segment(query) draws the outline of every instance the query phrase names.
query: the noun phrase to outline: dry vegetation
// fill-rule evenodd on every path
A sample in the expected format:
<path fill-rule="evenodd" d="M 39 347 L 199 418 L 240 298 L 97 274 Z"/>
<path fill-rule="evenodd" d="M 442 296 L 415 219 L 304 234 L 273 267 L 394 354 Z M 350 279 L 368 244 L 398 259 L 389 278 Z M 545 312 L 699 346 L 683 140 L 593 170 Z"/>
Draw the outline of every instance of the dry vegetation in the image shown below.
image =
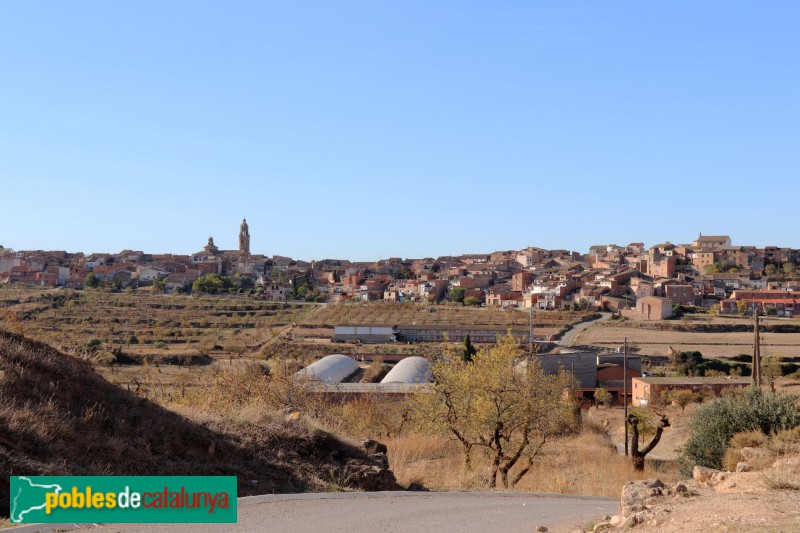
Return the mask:
<path fill-rule="evenodd" d="M 618 497 L 622 484 L 633 479 L 644 479 L 656 477 L 666 480 L 677 479 L 677 470 L 672 464 L 648 462 L 644 472 L 633 471 L 630 459 L 618 454 L 602 431 L 587 426 L 580 434 L 555 441 L 547 445 L 542 453 L 536 460 L 527 476 L 516 486 L 514 490 L 553 493 Z M 464 472 L 459 446 L 445 436 L 422 436 L 410 434 L 386 440 L 389 451 L 390 463 L 400 485 L 418 483 L 433 490 L 485 490 L 490 473 L 488 457 L 482 457 L 470 472 Z"/>
<path fill-rule="evenodd" d="M 93 372 L 89 364 L 18 335 L 0 332 L 0 470 L 5 474 L 0 481 L 0 513 L 8 509 L 8 475 L 154 475 L 238 475 L 240 495 L 345 489 L 352 480 L 347 474 L 353 465 L 370 464 L 363 451 L 322 431 L 309 428 L 300 417 L 275 414 L 278 404 L 269 402 L 271 395 L 290 407 L 294 398 L 309 397 L 301 392 L 263 386 L 267 375 L 257 369 L 222 374 L 209 386 L 173 396 L 168 403 L 189 417 L 171 411 L 142 396 L 154 397 L 153 391 L 134 394 L 112 385 Z M 265 384 L 281 384 L 280 379 Z"/>
<path fill-rule="evenodd" d="M 677 459 L 679 450 L 685 443 L 689 436 L 691 422 L 698 408 L 705 404 L 697 403 L 690 404 L 683 410 L 678 406 L 661 406 L 655 409 L 668 415 L 671 426 L 665 430 L 658 445 L 648 456 L 653 459 L 666 460 L 672 461 Z M 624 410 L 620 407 L 612 408 L 592 408 L 585 414 L 591 423 L 604 429 L 613 443 L 617 446 L 624 446 L 625 427 L 623 422 L 624 418 Z M 652 434 L 652 426 L 656 416 L 652 409 L 630 408 L 638 414 L 646 418 L 650 423 L 644 433 L 647 440 Z"/>
<path fill-rule="evenodd" d="M 492 308 L 476 308 L 446 304 L 430 306 L 417 304 L 380 302 L 331 304 L 326 306 L 272 303 L 242 295 L 194 296 L 159 295 L 141 291 L 113 293 L 96 290 L 74 291 L 44 291 L 4 290 L 0 295 L 0 319 L 7 327 L 70 353 L 83 356 L 101 365 L 117 362 L 123 364 L 140 364 L 145 360 L 157 364 L 187 365 L 209 365 L 215 360 L 225 361 L 244 356 L 269 357 L 291 357 L 312 360 L 331 353 L 409 354 L 426 355 L 430 352 L 431 346 L 394 344 L 362 346 L 334 344 L 329 342 L 335 324 L 383 324 L 483 325 L 501 327 L 527 327 L 529 315 L 525 312 Z M 569 312 L 548 312 L 535 315 L 536 335 L 552 335 L 583 318 L 586 314 Z M 9 321 L 16 324 L 13 329 L 8 326 Z"/>
<path fill-rule="evenodd" d="M 781 458 L 796 456 L 800 457 L 800 426 L 791 429 L 783 430 L 773 435 L 766 435 L 758 429 L 738 433 L 734 435 L 723 459 L 723 466 L 730 471 L 735 471 L 738 462 L 746 462 L 753 470 L 766 470 Z M 771 487 L 775 488 L 787 488 L 800 491 L 800 462 L 795 462 L 794 467 L 784 472 L 778 472 L 778 477 L 783 480 L 783 487 Z M 778 480 L 772 477 L 766 480 L 771 486 Z"/>
<path fill-rule="evenodd" d="M 333 404 L 325 402 L 308 391 L 303 384 L 288 379 L 293 368 L 287 360 L 275 360 L 269 374 L 265 373 L 262 366 L 247 364 L 220 372 L 203 387 L 191 388 L 182 394 L 173 386 L 154 388 L 151 397 L 177 411 L 197 418 L 207 411 L 247 421 L 266 411 L 280 409 L 285 412 L 302 413 L 314 426 L 355 441 L 365 438 L 374 438 L 388 445 L 390 466 L 403 487 L 416 482 L 432 490 L 485 490 L 491 476 L 491 461 L 487 455 L 477 452 L 473 455 L 473 469 L 465 472 L 461 447 L 445 434 L 434 431 L 428 425 L 420 426 L 418 417 L 414 416 L 415 399 L 392 400 L 380 395 L 369 395 L 351 403 Z M 571 494 L 616 496 L 624 481 L 657 476 L 670 480 L 676 476 L 674 467 L 664 465 L 669 463 L 648 462 L 644 473 L 634 472 L 630 460 L 617 453 L 604 428 L 586 420 L 578 434 L 561 437 L 547 443 L 527 474 L 514 490 L 553 492 Z"/>
<path fill-rule="evenodd" d="M 389 401 L 368 397 L 358 402 L 337 406 L 329 406 L 316 420 L 319 425 L 334 433 L 348 436 L 352 439 L 374 438 L 387 444 L 390 465 L 401 487 L 416 483 L 431 490 L 486 490 L 491 474 L 491 460 L 489 456 L 478 452 L 474 453 L 471 470 L 465 470 L 461 445 L 446 434 L 420 430 L 411 415 L 412 401 Z M 631 480 L 658 477 L 666 481 L 678 480 L 677 465 L 673 462 L 647 461 L 644 472 L 635 472 L 630 459 L 619 454 L 606 432 L 606 428 L 585 420 L 578 434 L 561 437 L 548 442 L 534 461 L 528 473 L 513 489 L 523 491 L 618 497 L 621 485 Z M 518 468 L 509 472 L 513 478 Z"/>
<path fill-rule="evenodd" d="M 26 295 L 5 308 L 4 326 L 59 345 L 86 359 L 85 341 L 96 338 L 109 350 L 121 348 L 131 364 L 102 365 L 102 361 L 83 362 L 38 343 L 2 333 L 0 345 L 0 468 L 9 473 L 70 474 L 227 473 L 258 482 L 240 487 L 241 494 L 290 491 L 346 489 L 351 479 L 342 474 L 342 463 L 364 458 L 357 448 L 330 436 L 328 432 L 355 440 L 372 436 L 388 444 L 390 465 L 402 486 L 417 483 L 434 490 L 484 490 L 491 475 L 491 460 L 483 452 L 475 452 L 471 471 L 464 471 L 462 449 L 445 434 L 420 425 L 413 415 L 413 401 L 368 396 L 347 404 L 327 404 L 292 377 L 299 366 L 328 353 L 411 353 L 432 355 L 443 351 L 443 345 L 333 345 L 313 337 L 334 323 L 461 324 L 527 327 L 527 313 L 443 305 L 429 313 L 426 306 L 403 304 L 344 304 L 319 307 L 265 303 L 234 296 L 200 298 L 92 292 L 53 291 Z M 617 454 L 605 432 L 587 421 L 578 433 L 549 440 L 515 489 L 585 495 L 616 495 L 624 481 L 655 476 L 671 478 L 674 470 L 649 462 L 644 473 L 634 472 L 629 460 Z M 537 314 L 537 328 L 559 330 L 583 317 L 575 313 Z M 165 358 L 196 354 L 210 358 L 205 364 L 177 365 Z M 362 380 L 377 380 L 388 368 L 379 360 L 365 370 Z M 292 339 L 292 325 L 299 325 L 312 334 Z M 128 343 L 133 334 L 139 343 Z"/>
<path fill-rule="evenodd" d="M 369 303 L 344 303 L 329 305 L 305 319 L 302 324 L 330 327 L 341 324 L 444 325 L 480 325 L 502 327 L 518 327 L 527 328 L 529 323 L 529 313 L 521 310 L 508 310 L 492 307 L 472 307 L 452 304 L 424 305 L 412 303 L 371 302 Z M 551 335 L 568 325 L 578 322 L 587 313 L 554 311 L 534 314 L 534 324 L 538 335 Z"/>
<path fill-rule="evenodd" d="M 106 379 L 132 392 L 160 389 L 182 391 L 206 384 L 220 373 L 265 360 L 294 359 L 304 366 L 331 353 L 378 355 L 406 354 L 432 357 L 442 352 L 442 346 L 436 343 L 414 344 L 393 343 L 374 345 L 334 344 L 329 341 L 335 323 L 441 323 L 507 326 L 527 326 L 528 314 L 516 311 L 448 305 L 433 306 L 377 302 L 364 304 L 346 303 L 326 306 L 271 303 L 244 295 L 194 296 L 158 295 L 143 291 L 112 293 L 95 290 L 76 291 L 7 289 L 0 292 L 0 328 L 21 333 L 91 362 Z M 581 313 L 557 313 L 537 314 L 537 331 L 552 333 L 581 318 Z M 380 377 L 377 368 L 365 373 L 366 380 Z"/>
<path fill-rule="evenodd" d="M 314 310 L 317 306 L 274 303 L 239 295 L 205 296 L 200 297 L 155 295 L 143 292 L 113 293 L 86 290 L 82 291 L 21 292 L 8 290 L 2 295 L 8 299 L 12 294 L 18 298 L 5 300 L 4 314 L 14 313 L 26 335 L 69 352 L 84 349 L 89 341 L 96 338 L 100 343 L 99 348 L 106 351 L 121 350 L 126 354 L 137 359 L 196 354 L 240 354 L 258 349 L 275 335 L 280 328 L 299 321 Z"/>

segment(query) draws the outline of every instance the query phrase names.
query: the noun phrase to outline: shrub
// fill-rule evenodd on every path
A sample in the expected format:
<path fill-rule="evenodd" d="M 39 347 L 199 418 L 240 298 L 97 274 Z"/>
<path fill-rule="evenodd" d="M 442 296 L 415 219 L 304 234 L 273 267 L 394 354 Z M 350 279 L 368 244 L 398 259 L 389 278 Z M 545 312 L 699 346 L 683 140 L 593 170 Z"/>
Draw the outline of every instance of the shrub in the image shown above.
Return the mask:
<path fill-rule="evenodd" d="M 738 448 L 751 447 L 760 447 L 766 444 L 768 440 L 767 436 L 758 427 L 757 429 L 749 430 L 737 433 L 731 439 L 730 445 Z"/>
<path fill-rule="evenodd" d="M 94 338 L 87 341 L 86 341 L 84 345 L 87 350 L 92 350 L 92 351 L 98 348 L 101 344 L 101 343 L 100 339 Z"/>
<path fill-rule="evenodd" d="M 683 389 L 671 390 L 667 395 L 666 400 L 679 406 L 683 412 L 686 406 L 693 402 L 696 402 L 699 396 L 690 390 Z"/>
<path fill-rule="evenodd" d="M 733 363 L 715 359 L 705 359 L 699 351 L 686 351 L 680 352 L 674 351 L 670 353 L 672 369 L 681 375 L 694 376 L 712 376 L 729 375 L 733 373 L 746 376 L 751 372 L 750 366 L 740 362 L 742 356 L 736 356 L 730 360 L 737 361 Z"/>
<path fill-rule="evenodd" d="M 764 393 L 760 389 L 750 388 L 742 396 L 723 396 L 712 403 L 699 409 L 692 424 L 691 435 L 683 448 L 680 460 L 682 474 L 690 475 L 692 468 L 696 465 L 718 469 L 723 468 L 723 459 L 734 435 L 743 431 L 758 430 L 768 435 L 782 430 L 800 426 L 800 408 L 796 404 L 796 396 L 772 393 Z"/>
<path fill-rule="evenodd" d="M 612 397 L 611 393 L 604 388 L 600 387 L 595 390 L 595 401 L 598 407 L 601 403 L 606 406 L 611 406 Z"/>
<path fill-rule="evenodd" d="M 98 350 L 91 355 L 91 360 L 96 364 L 104 366 L 109 366 L 117 362 L 117 358 L 113 352 L 108 350 Z"/>
<path fill-rule="evenodd" d="M 379 357 L 374 359 L 370 366 L 365 371 L 360 382 L 369 383 L 378 383 L 387 374 L 390 369 L 389 366 L 384 364 L 382 358 Z"/>
<path fill-rule="evenodd" d="M 723 463 L 726 469 L 733 471 L 739 462 L 745 460 L 744 448 L 759 448 L 762 453 L 754 454 L 749 454 L 746 458 L 750 467 L 756 470 L 761 470 L 772 465 L 779 456 L 794 455 L 800 452 L 800 426 L 791 429 L 784 430 L 769 436 L 762 433 L 760 429 L 742 432 L 734 435 L 724 457 Z"/>

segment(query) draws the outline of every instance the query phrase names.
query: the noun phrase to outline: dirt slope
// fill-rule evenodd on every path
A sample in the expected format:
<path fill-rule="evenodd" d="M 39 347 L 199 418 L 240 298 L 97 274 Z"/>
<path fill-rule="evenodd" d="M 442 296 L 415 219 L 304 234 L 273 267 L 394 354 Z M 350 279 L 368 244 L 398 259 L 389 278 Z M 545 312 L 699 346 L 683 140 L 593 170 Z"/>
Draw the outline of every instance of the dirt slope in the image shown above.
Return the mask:
<path fill-rule="evenodd" d="M 324 432 L 309 430 L 302 421 L 288 421 L 282 418 L 266 418 L 257 423 L 213 422 L 199 424 L 108 383 L 87 364 L 41 343 L 0 331 L 0 517 L 8 511 L 8 475 L 238 475 L 240 495 L 297 492 L 347 487 L 363 481 L 353 472 L 375 467 L 365 452 Z"/>

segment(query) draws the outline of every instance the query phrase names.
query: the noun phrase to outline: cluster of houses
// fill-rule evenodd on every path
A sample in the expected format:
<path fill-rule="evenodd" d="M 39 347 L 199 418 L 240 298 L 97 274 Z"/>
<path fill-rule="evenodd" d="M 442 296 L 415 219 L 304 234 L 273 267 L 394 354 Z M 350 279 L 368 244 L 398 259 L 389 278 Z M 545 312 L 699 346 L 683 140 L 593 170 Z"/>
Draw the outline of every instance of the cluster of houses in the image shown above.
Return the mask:
<path fill-rule="evenodd" d="M 165 254 L 148 254 L 141 251 L 125 250 L 117 254 L 103 253 L 84 254 L 61 251 L 14 251 L 0 247 L 0 285 L 43 287 L 62 287 L 76 289 L 83 289 L 90 273 L 99 283 L 108 284 L 121 288 L 134 288 L 150 286 L 161 281 L 164 291 L 190 290 L 192 284 L 202 275 L 209 274 L 249 277 L 271 299 L 282 301 L 288 299 L 290 292 L 287 281 L 275 282 L 274 279 L 289 280 L 293 277 L 305 275 L 309 268 L 309 263 L 279 256 L 268 257 L 250 253 L 250 237 L 248 223 L 243 219 L 239 234 L 239 248 L 235 250 L 221 250 L 215 245 L 212 236 L 200 251 L 191 255 Z"/>
<path fill-rule="evenodd" d="M 187 289 L 201 274 L 213 274 L 249 277 L 265 298 L 276 301 L 291 299 L 298 278 L 312 285 L 315 293 L 330 301 L 354 301 L 430 302 L 452 299 L 475 305 L 530 308 L 545 310 L 588 308 L 619 311 L 634 319 L 658 320 L 671 316 L 676 306 L 714 307 L 721 314 L 750 314 L 755 310 L 787 317 L 797 313 L 800 278 L 794 275 L 800 254 L 792 248 L 733 246 L 729 236 L 702 236 L 690 244 L 661 243 L 647 248 L 642 244 L 592 246 L 586 254 L 564 250 L 546 250 L 534 247 L 492 253 L 417 259 L 390 258 L 374 262 L 356 262 L 345 260 L 300 261 L 286 257 L 251 254 L 249 227 L 243 220 L 239 233 L 238 250 L 219 250 L 211 237 L 203 248 L 193 255 L 153 254 L 127 250 L 116 254 L 85 254 L 59 251 L 13 251 L 0 248 L 0 284 L 82 288 L 89 272 L 101 281 L 109 280 L 119 287 L 140 287 L 160 281 L 166 290 Z"/>

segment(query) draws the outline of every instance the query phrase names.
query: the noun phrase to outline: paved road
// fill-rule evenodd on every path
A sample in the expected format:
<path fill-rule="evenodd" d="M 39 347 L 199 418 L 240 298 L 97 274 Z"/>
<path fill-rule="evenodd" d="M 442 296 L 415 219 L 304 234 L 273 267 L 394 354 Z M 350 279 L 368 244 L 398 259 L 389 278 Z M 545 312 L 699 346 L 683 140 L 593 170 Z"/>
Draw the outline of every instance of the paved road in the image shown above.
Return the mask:
<path fill-rule="evenodd" d="M 266 532 L 272 533 L 316 531 L 353 533 L 368 532 L 524 532 L 528 533 L 543 525 L 551 532 L 568 532 L 601 515 L 618 513 L 618 501 L 610 498 L 580 497 L 523 493 L 446 493 L 383 492 L 373 493 L 275 495 L 259 496 L 240 499 L 238 524 L 105 525 L 91 526 L 87 529 L 93 533 L 125 533 Z M 39 531 L 53 531 L 39 527 Z"/>
<path fill-rule="evenodd" d="M 577 324 L 567 331 L 557 343 L 560 346 L 570 346 L 576 335 L 587 328 L 599 322 L 609 320 L 613 314 L 610 313 L 601 313 L 601 317 L 597 319 Z"/>

